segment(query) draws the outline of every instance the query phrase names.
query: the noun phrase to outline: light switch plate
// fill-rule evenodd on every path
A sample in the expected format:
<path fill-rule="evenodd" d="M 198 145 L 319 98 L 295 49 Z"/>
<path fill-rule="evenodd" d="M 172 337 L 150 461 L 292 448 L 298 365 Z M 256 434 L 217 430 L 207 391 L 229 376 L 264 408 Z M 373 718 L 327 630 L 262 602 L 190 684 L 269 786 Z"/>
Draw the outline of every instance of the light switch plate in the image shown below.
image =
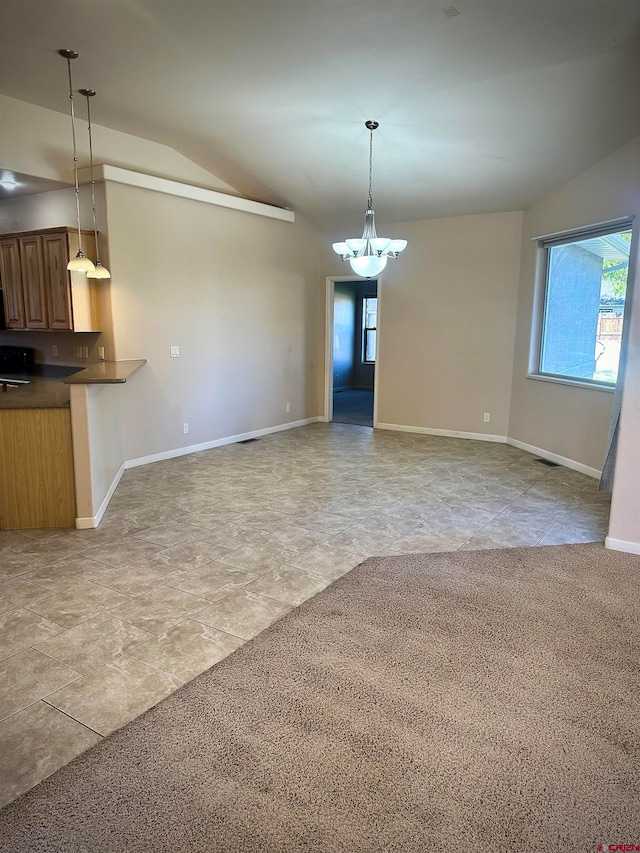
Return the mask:
<path fill-rule="evenodd" d="M 170 354 L 172 358 L 179 357 L 180 353 L 179 348 L 179 346 L 171 346 L 170 350 Z"/>

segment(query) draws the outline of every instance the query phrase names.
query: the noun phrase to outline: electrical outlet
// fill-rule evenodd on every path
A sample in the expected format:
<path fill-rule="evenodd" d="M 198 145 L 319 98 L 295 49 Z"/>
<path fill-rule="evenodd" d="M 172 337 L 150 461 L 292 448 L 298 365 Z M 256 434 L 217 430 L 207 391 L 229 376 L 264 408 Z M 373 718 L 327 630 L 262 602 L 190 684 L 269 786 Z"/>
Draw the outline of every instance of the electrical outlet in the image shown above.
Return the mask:
<path fill-rule="evenodd" d="M 490 421 L 490 413 L 485 411 L 483 419 L 485 423 L 489 423 Z"/>
<path fill-rule="evenodd" d="M 52 355 L 53 357 L 57 357 L 58 355 L 58 349 L 57 345 L 53 345 L 52 348 Z"/>
<path fill-rule="evenodd" d="M 188 423 L 184 423 L 183 426 L 183 430 L 184 434 L 187 434 L 189 431 L 189 425 Z"/>
<path fill-rule="evenodd" d="M 82 349 L 82 357 L 88 359 L 89 357 L 89 350 L 88 346 L 84 346 Z"/>
<path fill-rule="evenodd" d="M 172 358 L 176 358 L 179 357 L 180 353 L 179 346 L 171 346 L 170 350 L 170 354 Z"/>
<path fill-rule="evenodd" d="M 81 346 L 77 346 L 76 349 L 76 357 L 78 358 L 82 358 L 82 348 Z"/>
<path fill-rule="evenodd" d="M 290 413 L 291 411 L 291 405 L 290 403 L 286 403 L 285 411 L 286 413 Z"/>
<path fill-rule="evenodd" d="M 105 358 L 105 349 L 103 346 L 99 346 L 98 349 L 98 359 L 100 360 L 104 360 Z"/>

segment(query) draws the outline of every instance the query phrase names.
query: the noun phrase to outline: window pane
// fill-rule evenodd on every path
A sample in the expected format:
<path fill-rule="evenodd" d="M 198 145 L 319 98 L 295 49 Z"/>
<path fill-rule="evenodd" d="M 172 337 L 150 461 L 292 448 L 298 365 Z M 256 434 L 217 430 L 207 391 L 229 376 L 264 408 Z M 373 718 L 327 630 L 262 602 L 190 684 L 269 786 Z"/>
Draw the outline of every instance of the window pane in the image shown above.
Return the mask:
<path fill-rule="evenodd" d="M 589 237 L 549 248 L 544 323 L 541 345 L 540 371 L 549 374 L 616 384 L 617 377 L 626 290 L 631 231 L 623 231 L 596 237 Z"/>
<path fill-rule="evenodd" d="M 377 298 L 364 298 L 364 328 L 371 328 L 375 329 L 377 324 Z"/>
<path fill-rule="evenodd" d="M 376 330 L 365 330 L 365 361 L 370 362 L 375 362 L 376 348 Z"/>

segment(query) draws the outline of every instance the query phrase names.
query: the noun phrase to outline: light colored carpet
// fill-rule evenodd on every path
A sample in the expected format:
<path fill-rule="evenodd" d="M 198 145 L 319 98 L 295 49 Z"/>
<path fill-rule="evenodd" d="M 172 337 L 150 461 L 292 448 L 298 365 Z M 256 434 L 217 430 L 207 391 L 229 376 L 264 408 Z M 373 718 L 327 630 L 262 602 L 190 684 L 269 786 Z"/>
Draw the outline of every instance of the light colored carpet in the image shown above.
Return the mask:
<path fill-rule="evenodd" d="M 607 551 L 599 544 L 393 557 L 369 560 L 191 683 L 0 812 L 0 851 L 166 851 L 260 853 L 470 850 L 476 853 L 555 850 L 592 851 L 599 844 L 640 842 L 640 758 L 638 728 L 640 558 Z"/>

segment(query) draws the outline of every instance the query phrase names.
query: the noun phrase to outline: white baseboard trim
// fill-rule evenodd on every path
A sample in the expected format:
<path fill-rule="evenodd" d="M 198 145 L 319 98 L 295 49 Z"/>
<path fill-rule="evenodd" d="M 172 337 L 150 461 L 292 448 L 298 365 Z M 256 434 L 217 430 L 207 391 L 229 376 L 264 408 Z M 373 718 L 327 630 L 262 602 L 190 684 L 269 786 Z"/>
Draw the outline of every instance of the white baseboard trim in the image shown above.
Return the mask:
<path fill-rule="evenodd" d="M 378 422 L 374 426 L 379 429 L 440 436 L 492 442 L 497 443 L 507 443 L 507 436 L 449 430 L 422 427 L 383 423 Z"/>
<path fill-rule="evenodd" d="M 217 447 L 267 435 L 308 425 L 320 421 L 321 417 L 313 417 L 296 421 L 290 422 L 237 435 L 222 438 L 198 444 L 127 460 L 124 463 L 124 468 L 128 469 L 193 453 Z"/>
<path fill-rule="evenodd" d="M 640 542 L 633 542 L 614 538 L 607 536 L 605 539 L 605 546 L 607 549 L 640 555 Z"/>
<path fill-rule="evenodd" d="M 533 446 L 510 437 L 506 440 L 508 444 L 542 458 L 587 475 L 597 479 L 601 477 L 601 471 L 578 462 L 538 447 Z"/>
<path fill-rule="evenodd" d="M 122 463 L 115 476 L 95 516 L 93 517 L 80 517 L 75 519 L 75 525 L 76 529 L 90 529 L 97 528 L 121 479 L 125 470 L 125 463 Z"/>

